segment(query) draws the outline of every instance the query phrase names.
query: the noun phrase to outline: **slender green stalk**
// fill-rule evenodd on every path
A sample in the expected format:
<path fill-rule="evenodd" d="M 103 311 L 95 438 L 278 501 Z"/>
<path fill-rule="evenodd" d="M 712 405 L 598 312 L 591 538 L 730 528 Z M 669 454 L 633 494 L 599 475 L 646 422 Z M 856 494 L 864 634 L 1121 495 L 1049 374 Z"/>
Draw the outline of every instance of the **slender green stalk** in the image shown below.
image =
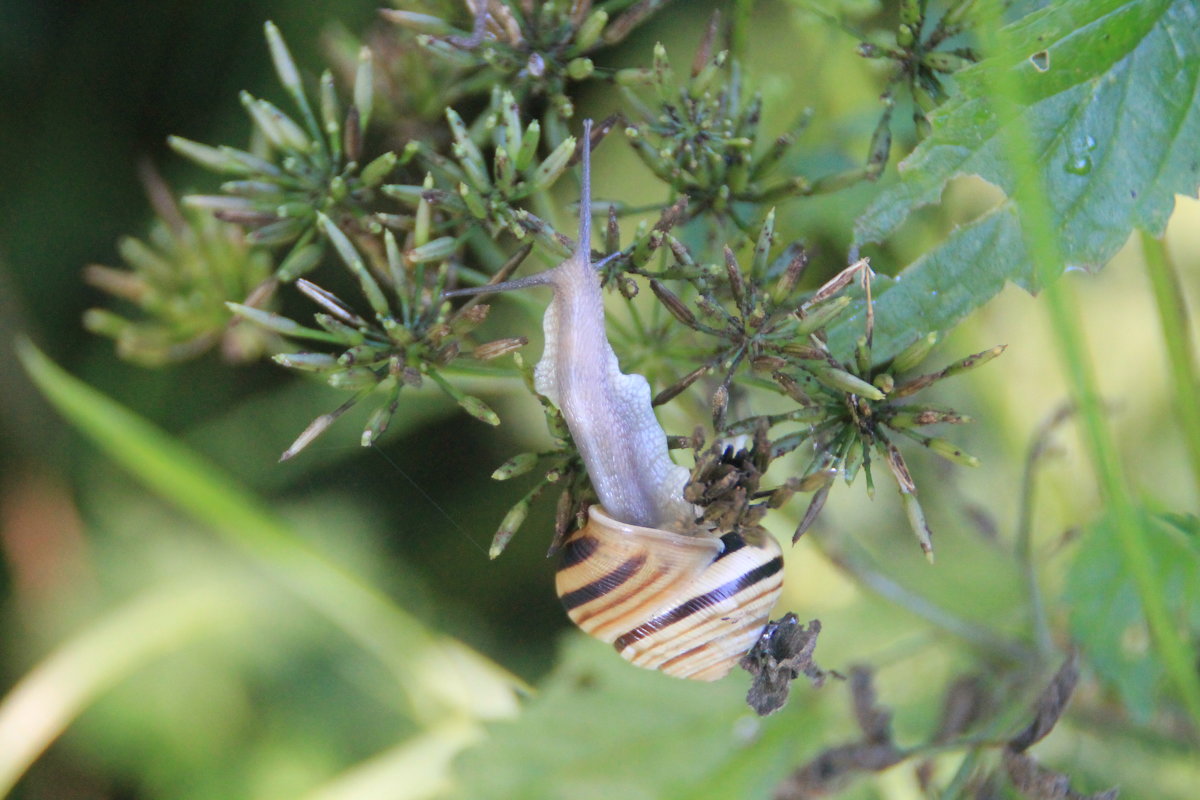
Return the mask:
<path fill-rule="evenodd" d="M 168 499 L 221 535 L 225 541 L 265 568 L 270 575 L 325 616 L 390 669 L 414 719 L 434 723 L 451 711 L 484 717 L 505 716 L 515 709 L 512 691 L 525 689 L 523 682 L 460 643 L 429 631 L 421 622 L 377 590 L 301 541 L 285 524 L 225 474 L 152 425 L 62 370 L 27 341 L 20 341 L 17 351 L 30 377 L 59 411 L 106 453 L 163 498 Z"/>
<path fill-rule="evenodd" d="M 836 544 L 824 538 L 813 540 L 818 542 L 823 553 L 832 563 L 879 596 L 912 613 L 940 629 L 994 655 L 1019 663 L 1034 661 L 1034 653 L 1021 643 L 1007 638 L 988 628 L 959 617 L 925 597 L 902 585 L 870 564 L 866 558 L 848 552 L 843 544 Z"/>
<path fill-rule="evenodd" d="M 54 651 L 25 675 L 0 702 L 0 797 L 6 796 L 29 766 L 99 695 L 158 657 L 197 638 L 246 622 L 248 610 L 254 609 L 245 586 L 226 579 L 205 576 L 171 584 L 146 593 L 93 624 Z"/>
<path fill-rule="evenodd" d="M 463 750 L 479 741 L 484 735 L 482 726 L 469 720 L 450 719 L 351 768 L 304 796 L 303 800 L 373 800 L 384 796 L 392 800 L 416 800 L 443 796 L 452 788 L 450 769 L 453 759 Z"/>
<path fill-rule="evenodd" d="M 1028 596 L 1035 643 L 1040 654 L 1048 659 L 1053 651 L 1053 645 L 1043 597 L 1033 556 L 1032 532 L 1035 503 L 1037 467 L 1048 446 L 1053 429 L 1070 417 L 1071 408 L 1067 406 L 1056 411 L 1039 426 L 1027 453 L 1021 488 L 1019 512 L 1015 546 L 1015 554 L 1022 571 Z"/>
<path fill-rule="evenodd" d="M 1197 490 L 1196 498 L 1200 498 L 1200 376 L 1193 347 L 1193 335 L 1184 296 L 1176 268 L 1170 258 L 1163 241 L 1143 231 L 1141 237 L 1144 258 L 1158 310 L 1170 372 L 1170 380 L 1177 421 L 1183 436 Z"/>
<path fill-rule="evenodd" d="M 1182 636 L 1165 604 L 1166 588 L 1153 566 L 1141 522 L 1108 425 L 1092 363 L 1088 355 L 1077 297 L 1069 280 L 1059 280 L 1063 265 L 1055 231 L 1048 226 L 1052 216 L 1038 175 L 1029 131 L 1017 121 L 1005 127 L 1002 135 L 1016 176 L 1014 192 L 1025 243 L 1039 282 L 1061 362 L 1066 373 L 1069 389 L 1080 419 L 1094 469 L 1123 554 L 1132 575 L 1154 645 L 1196 728 L 1200 733 L 1200 676 L 1195 671 L 1196 649 Z M 993 96 L 1019 99 L 1023 89 L 1011 73 L 997 68 L 990 73 L 994 77 Z M 996 17 L 979 29 L 990 34 L 989 52 L 1004 52 L 1003 31 Z"/>

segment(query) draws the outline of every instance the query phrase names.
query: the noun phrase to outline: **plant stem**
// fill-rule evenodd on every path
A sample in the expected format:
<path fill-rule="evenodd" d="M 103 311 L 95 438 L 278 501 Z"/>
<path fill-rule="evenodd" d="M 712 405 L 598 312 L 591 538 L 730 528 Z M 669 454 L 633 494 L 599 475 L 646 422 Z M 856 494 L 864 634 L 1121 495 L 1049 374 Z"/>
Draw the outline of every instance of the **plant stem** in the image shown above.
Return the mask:
<path fill-rule="evenodd" d="M 208 526 L 226 542 L 324 616 L 390 670 L 414 720 L 432 722 L 458 711 L 483 718 L 514 705 L 510 692 L 524 688 L 523 682 L 457 641 L 430 631 L 422 622 L 382 593 L 298 538 L 291 529 L 240 485 L 160 430 L 61 369 L 26 340 L 18 343 L 18 354 L 30 378 L 61 413 L 103 451 L 158 494 Z"/>
<path fill-rule="evenodd" d="M 1049 444 L 1049 438 L 1054 428 L 1070 417 L 1071 407 L 1067 406 L 1056 411 L 1039 426 L 1027 453 L 1021 488 L 1018 523 L 1015 546 L 1016 557 L 1024 577 L 1030 608 L 1030 616 L 1033 627 L 1035 644 L 1042 655 L 1047 658 L 1054 648 L 1033 557 L 1032 536 L 1037 467 Z"/>
<path fill-rule="evenodd" d="M 905 587 L 867 563 L 866 559 L 848 553 L 842 547 L 818 538 L 821 549 L 833 564 L 855 578 L 855 580 L 885 599 L 907 610 L 939 628 L 993 654 L 1018 663 L 1026 663 L 1033 660 L 1033 654 L 1021 644 L 1003 637 L 986 627 L 980 626 L 955 615 L 921 595 Z"/>
<path fill-rule="evenodd" d="M 1084 337 L 1082 317 L 1070 282 L 1060 279 L 1063 265 L 1056 232 L 1049 226 L 1053 217 L 1047 205 L 1047 194 L 1040 183 L 1030 133 L 1020 122 L 1007 125 L 1001 134 L 1015 175 L 1012 192 L 1018 208 L 1023 237 L 1039 283 L 1044 289 L 1044 302 L 1073 400 L 1081 422 L 1094 469 L 1125 560 L 1134 581 L 1150 634 L 1167 672 L 1200 734 L 1200 677 L 1195 670 L 1196 652 L 1176 625 L 1165 603 L 1166 589 L 1153 565 L 1142 525 L 1109 428 Z M 994 96 L 1019 102 L 1023 89 L 1011 72 L 998 68 L 991 71 Z M 985 37 L 988 52 L 1007 52 L 1001 20 L 994 15 L 978 28 Z"/>
<path fill-rule="evenodd" d="M 1196 497 L 1200 498 L 1200 382 L 1192 340 L 1192 332 L 1185 299 L 1177 272 L 1162 240 L 1143 231 L 1140 235 L 1145 263 L 1157 306 L 1163 334 L 1177 421 L 1182 432 L 1197 490 Z"/>
<path fill-rule="evenodd" d="M 225 629 L 247 620 L 246 613 L 255 606 L 248 592 L 234 581 L 207 576 L 173 584 L 146 593 L 95 623 L 58 648 L 23 677 L 0 703 L 0 797 L 5 797 L 28 767 L 98 696 L 156 658 L 199 637 Z"/>

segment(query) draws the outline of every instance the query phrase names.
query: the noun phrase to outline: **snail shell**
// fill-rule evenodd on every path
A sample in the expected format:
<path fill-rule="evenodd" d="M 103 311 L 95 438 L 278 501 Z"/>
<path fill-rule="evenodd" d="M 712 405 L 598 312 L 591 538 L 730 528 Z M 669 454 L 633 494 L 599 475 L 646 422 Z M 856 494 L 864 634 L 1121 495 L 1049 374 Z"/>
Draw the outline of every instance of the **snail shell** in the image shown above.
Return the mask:
<path fill-rule="evenodd" d="M 724 677 L 757 640 L 782 589 L 782 553 L 777 541 L 766 535 L 761 542 L 748 542 L 741 534 L 730 533 L 721 537 L 689 535 L 614 521 L 601 506 L 592 505 L 587 525 L 565 540 L 555 588 L 572 621 L 590 635 L 613 646 L 626 659 L 638 666 L 659 670 L 675 677 L 712 681 Z"/>

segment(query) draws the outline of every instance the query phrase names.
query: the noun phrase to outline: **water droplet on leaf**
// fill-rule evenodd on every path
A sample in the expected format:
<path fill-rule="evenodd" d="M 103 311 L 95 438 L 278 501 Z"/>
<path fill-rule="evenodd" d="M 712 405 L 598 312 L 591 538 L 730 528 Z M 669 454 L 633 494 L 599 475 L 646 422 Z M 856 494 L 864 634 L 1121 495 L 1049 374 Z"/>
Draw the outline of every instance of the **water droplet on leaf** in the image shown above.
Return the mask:
<path fill-rule="evenodd" d="M 1078 154 L 1070 156 L 1064 168 L 1068 173 L 1076 175 L 1087 175 L 1092 170 L 1092 160 L 1086 155 Z"/>
<path fill-rule="evenodd" d="M 1050 66 L 1050 55 L 1048 51 L 1042 50 L 1030 56 L 1029 60 L 1036 70 L 1043 73 L 1049 70 Z"/>

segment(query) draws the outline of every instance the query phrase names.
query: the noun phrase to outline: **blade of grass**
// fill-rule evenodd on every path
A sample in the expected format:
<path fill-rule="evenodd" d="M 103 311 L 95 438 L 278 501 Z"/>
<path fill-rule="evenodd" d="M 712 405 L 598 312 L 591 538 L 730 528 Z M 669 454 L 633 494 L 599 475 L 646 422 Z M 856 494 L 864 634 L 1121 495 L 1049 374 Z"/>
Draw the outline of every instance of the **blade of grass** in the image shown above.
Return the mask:
<path fill-rule="evenodd" d="M 271 576 L 332 621 L 357 644 L 380 660 L 393 674 L 415 720 L 434 723 L 450 712 L 485 718 L 510 715 L 515 709 L 514 691 L 528 690 L 522 681 L 459 642 L 427 630 L 421 622 L 357 576 L 334 563 L 299 539 L 282 521 L 219 470 L 157 428 L 62 370 L 27 340 L 19 340 L 16 350 L 29 376 L 61 414 L 109 456 L 155 492 L 211 528 L 234 547 L 265 568 Z"/>
<path fill-rule="evenodd" d="M 212 575 L 151 590 L 97 621 L 59 647 L 23 677 L 0 702 L 0 797 L 6 796 L 24 772 L 79 714 L 104 692 L 152 660 L 196 638 L 243 623 L 254 607 L 244 586 Z"/>
<path fill-rule="evenodd" d="M 1007 147 L 1009 161 L 1018 177 L 1013 199 L 1018 203 L 1023 236 L 1040 284 L 1046 287 L 1043 296 L 1056 344 L 1104 500 L 1110 510 L 1124 557 L 1129 565 L 1153 642 L 1195 726 L 1194 735 L 1200 735 L 1200 677 L 1195 670 L 1196 650 L 1176 626 L 1164 602 L 1166 588 L 1154 570 L 1141 523 L 1106 417 L 1083 333 L 1082 316 L 1069 280 L 1058 279 L 1062 270 L 1061 248 L 1049 221 L 1053 219 L 1033 156 L 1030 133 L 1018 120 L 1009 124 L 1001 134 Z M 1019 101 L 1024 89 L 1010 72 L 993 69 L 993 97 Z M 1004 31 L 999 18 L 993 16 L 977 27 L 985 37 L 985 52 L 1005 52 Z"/>
<path fill-rule="evenodd" d="M 1162 240 L 1146 232 L 1140 233 L 1145 263 L 1158 310 L 1169 367 L 1171 388 L 1176 412 L 1176 420 L 1182 432 L 1197 489 L 1196 497 L 1200 498 L 1200 376 L 1193 347 L 1193 336 L 1184 296 L 1177 272 Z"/>
<path fill-rule="evenodd" d="M 373 800 L 384 796 L 392 800 L 421 800 L 445 795 L 452 786 L 449 776 L 451 762 L 461 751 L 480 740 L 483 734 L 479 725 L 461 720 L 451 720 L 401 743 L 344 772 L 305 796 L 303 800 Z"/>

